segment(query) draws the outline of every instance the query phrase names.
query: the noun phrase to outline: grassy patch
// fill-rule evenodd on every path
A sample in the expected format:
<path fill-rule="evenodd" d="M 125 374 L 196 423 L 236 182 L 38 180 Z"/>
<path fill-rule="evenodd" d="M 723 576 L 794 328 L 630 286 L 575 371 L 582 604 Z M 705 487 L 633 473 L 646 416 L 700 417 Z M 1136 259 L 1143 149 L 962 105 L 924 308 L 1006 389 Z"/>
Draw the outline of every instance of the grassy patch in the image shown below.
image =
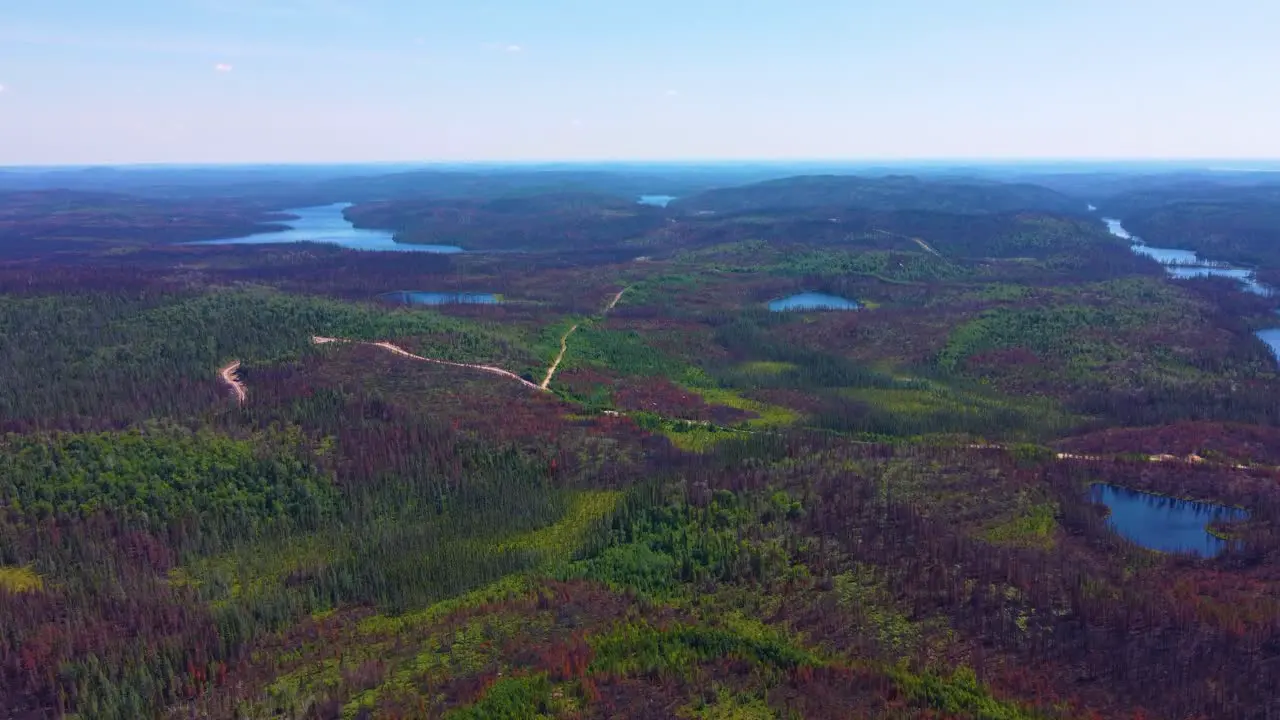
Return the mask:
<path fill-rule="evenodd" d="M 678 713 L 679 717 L 694 720 L 773 720 L 778 717 L 763 698 L 734 692 L 723 686 L 716 690 L 716 697 L 710 701 L 701 699 L 681 709 Z"/>
<path fill-rule="evenodd" d="M 833 590 L 839 607 L 870 627 L 876 639 L 884 648 L 899 652 L 906 652 L 915 648 L 922 640 L 921 627 L 910 619 L 895 603 L 884 574 L 872 566 L 856 563 L 852 569 L 833 577 Z"/>
<path fill-rule="evenodd" d="M 522 575 L 513 575 L 459 596 L 435 603 L 424 609 L 396 616 L 375 615 L 360 621 L 357 631 L 366 636 L 386 635 L 391 636 L 408 632 L 434 623 L 447 616 L 465 609 L 492 603 L 497 603 L 527 594 L 531 588 L 528 578 Z"/>
<path fill-rule="evenodd" d="M 759 429 L 775 428 L 793 424 L 800 420 L 800 415 L 794 411 L 783 407 L 767 404 L 744 397 L 737 391 L 719 388 L 691 388 L 691 391 L 700 395 L 707 404 L 725 406 L 754 413 L 760 417 L 749 419 L 744 423 L 748 428 Z"/>
<path fill-rule="evenodd" d="M 453 710 L 445 715 L 446 720 L 550 720 L 553 716 L 552 684 L 545 674 L 505 678 L 493 684 L 479 702 L 469 707 Z"/>
<path fill-rule="evenodd" d="M 555 524 L 505 540 L 497 544 L 496 552 L 516 552 L 525 551 L 538 554 L 546 562 L 568 561 L 594 526 L 603 521 L 614 511 L 621 496 L 619 491 L 584 491 L 575 495 L 564 518 Z"/>
<path fill-rule="evenodd" d="M 848 388 L 839 390 L 839 395 L 865 405 L 863 420 L 846 429 L 898 437 L 912 437 L 935 433 L 962 433 L 983 437 L 1038 437 L 1055 435 L 1073 426 L 1078 421 L 1049 400 L 1035 397 L 1013 398 L 964 390 L 925 380 L 895 381 L 892 386 Z"/>
<path fill-rule="evenodd" d="M 772 361 L 756 361 L 742 364 L 739 369 L 744 372 L 754 375 L 775 376 L 795 370 L 797 366 L 793 363 Z"/>
<path fill-rule="evenodd" d="M 980 683 L 972 670 L 963 666 L 950 676 L 945 677 L 931 673 L 914 674 L 901 669 L 894 670 L 891 674 L 905 694 L 916 703 L 940 711 L 949 717 L 965 717 L 974 720 L 1041 720 L 1044 716 L 1025 709 L 1016 704 L 998 700 Z"/>
<path fill-rule="evenodd" d="M 314 533 L 251 543 L 221 554 L 199 559 L 188 565 L 170 570 L 169 581 L 177 586 L 189 586 L 197 588 L 202 596 L 216 608 L 223 607 L 232 601 L 262 598 L 283 589 L 286 578 L 292 573 L 302 568 L 315 569 L 326 567 L 334 560 L 339 549 L 344 545 L 335 534 Z"/>
<path fill-rule="evenodd" d="M 709 452 L 719 443 L 735 435 L 735 431 L 725 429 L 712 426 L 696 426 L 685 423 L 680 429 L 664 428 L 661 433 L 670 440 L 674 446 L 683 451 L 700 454 Z"/>
<path fill-rule="evenodd" d="M 761 670 L 791 670 L 801 667 L 818 667 L 826 664 L 818 656 L 794 644 L 781 633 L 760 623 L 739 623 L 737 627 L 715 627 L 707 625 L 678 625 L 662 628 L 641 621 L 621 624 L 608 633 L 588 640 L 596 653 L 590 671 L 609 673 L 625 676 L 648 675 L 683 677 L 695 666 L 728 657 L 744 661 Z"/>
<path fill-rule="evenodd" d="M 34 592 L 43 589 L 43 579 L 30 567 L 0 566 L 0 588 L 12 593 Z"/>
<path fill-rule="evenodd" d="M 1054 546 L 1054 532 L 1057 527 L 1056 515 L 1057 507 L 1050 502 L 1031 506 L 1027 511 L 993 525 L 982 533 L 983 539 L 994 544 L 1022 547 L 1033 547 L 1048 550 Z"/>
<path fill-rule="evenodd" d="M 488 546 L 495 554 L 535 555 L 544 567 L 571 559 L 593 528 L 605 521 L 618 505 L 622 493 L 610 491 L 584 491 L 574 495 L 563 518 L 552 525 L 492 542 Z M 462 609 L 497 602 L 527 593 L 530 588 L 527 573 L 511 575 L 454 598 L 439 601 L 424 609 L 397 616 L 376 615 L 361 621 L 359 631 L 366 635 L 393 635 L 431 624 Z"/>
<path fill-rule="evenodd" d="M 376 687 L 357 694 L 343 709 L 343 718 L 357 718 L 362 711 L 374 709 L 382 698 L 420 699 L 425 703 L 431 700 L 430 696 L 424 696 L 419 689 L 424 684 L 440 683 L 456 678 L 475 676 L 488 668 L 502 665 L 502 649 L 505 641 L 519 634 L 551 626 L 550 614 L 531 617 L 520 614 L 498 612 L 473 618 L 451 632 L 435 634 L 423 641 L 417 654 L 396 668 L 389 678 Z M 492 717 L 533 717 L 533 715 L 498 715 Z M 474 707 L 490 709 L 483 700 Z M 463 712 L 462 717 L 471 717 Z"/>
<path fill-rule="evenodd" d="M 704 453 L 714 448 L 717 443 L 734 436 L 741 436 L 744 431 L 726 428 L 707 423 L 667 418 L 651 413 L 634 413 L 632 417 L 640 427 L 668 438 L 674 446 L 687 452 Z"/>

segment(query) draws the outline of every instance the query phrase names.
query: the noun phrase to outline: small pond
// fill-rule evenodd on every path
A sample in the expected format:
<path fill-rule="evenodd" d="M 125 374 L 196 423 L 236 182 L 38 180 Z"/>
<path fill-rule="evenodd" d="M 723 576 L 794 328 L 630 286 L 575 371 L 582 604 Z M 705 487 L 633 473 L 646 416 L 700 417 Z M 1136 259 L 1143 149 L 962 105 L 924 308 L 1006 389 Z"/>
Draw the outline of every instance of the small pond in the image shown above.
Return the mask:
<path fill-rule="evenodd" d="M 266 232 L 244 237 L 192 242 L 191 245 L 248 245 L 311 242 L 334 244 L 349 249 L 373 251 L 391 251 L 441 253 L 455 253 L 464 252 L 461 247 L 449 245 L 424 245 L 395 242 L 392 233 L 381 230 L 359 229 L 346 219 L 342 211 L 351 205 L 341 203 L 332 205 L 291 209 L 282 212 L 296 217 L 281 222 L 290 229 L 278 232 Z"/>
<path fill-rule="evenodd" d="M 664 195 L 641 195 L 638 201 L 638 204 L 660 207 L 665 207 L 671 202 L 678 198 L 674 196 Z"/>
<path fill-rule="evenodd" d="M 856 310 L 861 307 L 857 302 L 837 296 L 822 293 L 810 292 L 804 292 L 769 302 L 768 306 L 771 311 L 822 310 Z"/>
<path fill-rule="evenodd" d="M 1241 509 L 1208 503 L 1176 499 L 1108 484 L 1096 484 L 1091 487 L 1091 499 L 1110 508 L 1108 523 L 1117 533 L 1146 548 L 1163 552 L 1187 552 L 1207 557 L 1215 556 L 1226 549 L 1230 543 L 1210 534 L 1205 527 L 1214 520 L 1243 520 L 1248 518 L 1248 513 Z"/>
<path fill-rule="evenodd" d="M 501 301 L 497 295 L 490 293 L 452 293 L 409 291 L 400 291 L 381 295 L 382 298 L 409 305 L 479 304 L 499 304 Z"/>

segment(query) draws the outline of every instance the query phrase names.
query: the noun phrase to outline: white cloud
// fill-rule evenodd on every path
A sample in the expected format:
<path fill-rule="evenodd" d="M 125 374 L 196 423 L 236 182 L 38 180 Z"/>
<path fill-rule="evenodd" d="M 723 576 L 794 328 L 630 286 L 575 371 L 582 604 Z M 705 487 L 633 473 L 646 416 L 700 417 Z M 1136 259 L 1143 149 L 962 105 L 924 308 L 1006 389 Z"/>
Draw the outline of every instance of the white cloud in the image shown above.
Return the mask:
<path fill-rule="evenodd" d="M 571 120 L 570 125 L 573 127 L 580 127 L 583 125 L 583 121 L 580 119 L 574 118 L 576 119 Z"/>
<path fill-rule="evenodd" d="M 485 42 L 481 47 L 487 51 L 494 52 L 503 52 L 513 54 L 517 54 L 524 51 L 524 47 L 520 44 L 495 42 Z"/>
<path fill-rule="evenodd" d="M 666 97 L 675 97 L 679 95 L 678 90 L 670 89 L 665 92 Z"/>
<path fill-rule="evenodd" d="M 6 85 L 2 84 L 0 84 L 0 93 L 4 93 L 7 89 Z"/>
<path fill-rule="evenodd" d="M 233 66 L 229 64 L 225 63 L 216 63 L 213 68 L 216 72 L 225 73 L 233 71 Z"/>

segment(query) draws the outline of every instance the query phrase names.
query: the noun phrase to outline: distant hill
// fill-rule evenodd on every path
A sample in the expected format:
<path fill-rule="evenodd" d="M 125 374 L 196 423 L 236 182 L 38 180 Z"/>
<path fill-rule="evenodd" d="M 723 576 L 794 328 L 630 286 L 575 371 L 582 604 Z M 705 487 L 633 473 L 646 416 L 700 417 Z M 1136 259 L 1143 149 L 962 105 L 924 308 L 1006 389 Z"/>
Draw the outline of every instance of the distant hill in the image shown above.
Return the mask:
<path fill-rule="evenodd" d="M 1153 245 L 1193 250 L 1208 259 L 1252 266 L 1274 273 L 1280 272 L 1280 173 L 1264 173 L 1260 172 L 1194 180 L 1133 190 L 1098 200 L 1099 214 L 1122 219 L 1127 230 Z"/>
<path fill-rule="evenodd" d="M 1121 193 L 1098 202 L 1101 212 L 1127 220 L 1135 213 L 1150 211 L 1178 204 L 1199 203 L 1240 205 L 1249 204 L 1280 204 L 1280 174 L 1262 178 L 1253 185 L 1234 185 L 1215 182 L 1189 182 Z"/>
<path fill-rule="evenodd" d="M 430 198 L 400 199 L 358 204 L 346 211 L 346 217 L 358 227 L 392 230 L 400 242 L 426 244 L 457 244 L 470 250 L 554 250 L 611 247 L 630 239 L 639 238 L 664 226 L 668 222 L 662 209 L 640 205 L 633 200 L 609 195 L 584 192 L 551 192 L 495 198 Z"/>
<path fill-rule="evenodd" d="M 270 207 L 265 203 L 249 201 L 168 200 L 97 191 L 41 190 L 20 192 L 0 192 L 0 258 L 22 257 L 60 251 L 166 243 L 243 236 L 272 229 Z"/>
<path fill-rule="evenodd" d="M 115 192 L 166 199 L 247 198 L 270 200 L 282 206 L 344 202 L 365 202 L 427 197 L 485 199 L 510 196 L 555 193 L 600 193 L 630 200 L 649 194 L 686 195 L 716 187 L 744 184 L 794 174 L 768 167 L 632 167 L 609 171 L 582 167 L 528 168 L 522 166 L 403 169 L 374 165 L 366 166 L 257 166 L 214 168 L 156 167 L 150 168 L 0 169 L 0 192 L 62 189 L 95 192 Z"/>
<path fill-rule="evenodd" d="M 973 214 L 981 214 L 1032 210 L 1080 214 L 1085 209 L 1080 200 L 1037 185 L 1000 183 L 980 180 L 925 180 L 912 176 L 873 177 L 820 175 L 794 177 L 708 191 L 673 202 L 670 207 L 676 211 L 728 213 L 768 209 L 773 210 L 811 208 L 855 208 L 880 211 L 925 210 Z"/>
<path fill-rule="evenodd" d="M 1205 258 L 1275 270 L 1280 269 L 1280 201 L 1247 201 L 1233 202 L 1211 201 L 1184 201 L 1153 207 L 1134 208 L 1123 214 L 1125 227 L 1132 233 L 1153 245 L 1193 250 Z"/>

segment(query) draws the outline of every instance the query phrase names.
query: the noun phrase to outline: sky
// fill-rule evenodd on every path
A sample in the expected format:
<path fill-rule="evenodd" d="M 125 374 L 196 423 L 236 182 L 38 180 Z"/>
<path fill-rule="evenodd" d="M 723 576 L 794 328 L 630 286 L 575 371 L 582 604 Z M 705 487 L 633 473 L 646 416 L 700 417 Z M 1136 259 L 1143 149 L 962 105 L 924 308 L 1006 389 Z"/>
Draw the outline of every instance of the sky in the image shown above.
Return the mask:
<path fill-rule="evenodd" d="M 802 159 L 879 160 L 1074 158 L 1280 158 L 1280 98 L 1274 73 L 1280 66 L 1280 3 L 1263 0 L 475 0 L 12 0 L 0 3 L 0 165 L 38 164 Z"/>

